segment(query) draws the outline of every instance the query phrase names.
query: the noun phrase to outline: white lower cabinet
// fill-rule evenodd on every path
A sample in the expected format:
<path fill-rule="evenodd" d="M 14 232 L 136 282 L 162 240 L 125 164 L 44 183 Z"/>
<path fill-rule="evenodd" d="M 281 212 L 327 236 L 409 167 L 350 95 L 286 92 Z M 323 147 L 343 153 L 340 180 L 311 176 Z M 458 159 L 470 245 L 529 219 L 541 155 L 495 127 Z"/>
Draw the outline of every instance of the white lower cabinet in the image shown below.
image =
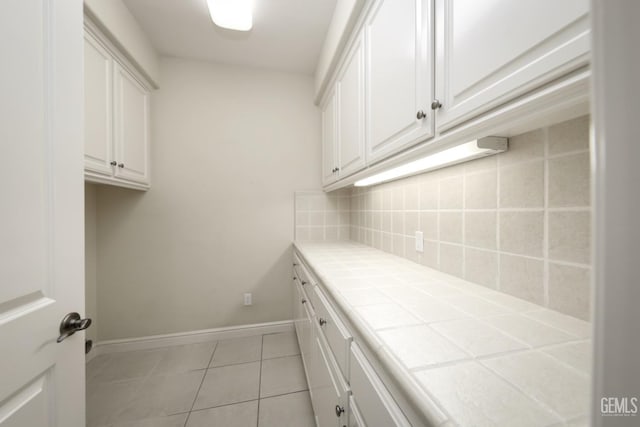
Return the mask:
<path fill-rule="evenodd" d="M 358 345 L 353 340 L 353 335 L 339 315 L 334 303 L 321 288 L 320 284 L 309 274 L 309 270 L 304 267 L 300 259 L 296 256 L 294 262 L 293 310 L 295 327 L 307 378 L 317 427 L 407 427 L 411 425 Z"/>
<path fill-rule="evenodd" d="M 310 370 L 311 384 L 312 403 L 318 427 L 341 427 L 346 426 L 347 420 L 348 399 L 349 393 L 347 383 L 338 371 L 334 359 L 328 350 L 322 333 L 316 328 L 314 340 L 315 342 Z"/>
<path fill-rule="evenodd" d="M 299 281 L 297 276 L 295 276 L 293 291 L 294 296 L 293 301 L 293 307 L 294 323 L 302 358 L 307 374 L 307 381 L 311 382 L 308 373 L 312 351 L 313 341 L 313 321 L 315 314 L 306 294 Z"/>
<path fill-rule="evenodd" d="M 365 425 L 369 427 L 390 427 L 394 426 L 403 427 L 410 427 L 410 424 L 387 390 L 372 366 L 367 360 L 357 344 L 351 344 L 350 364 L 351 368 L 350 377 L 350 384 L 352 392 L 352 397 L 358 412 L 357 416 L 360 420 L 358 425 Z"/>

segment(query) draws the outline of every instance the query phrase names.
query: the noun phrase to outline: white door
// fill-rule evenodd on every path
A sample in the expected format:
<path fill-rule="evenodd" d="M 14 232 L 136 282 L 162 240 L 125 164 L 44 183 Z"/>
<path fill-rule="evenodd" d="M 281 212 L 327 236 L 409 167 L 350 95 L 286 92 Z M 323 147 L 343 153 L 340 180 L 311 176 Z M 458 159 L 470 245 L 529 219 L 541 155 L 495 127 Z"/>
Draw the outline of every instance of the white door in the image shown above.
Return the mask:
<path fill-rule="evenodd" d="M 323 184 L 327 185 L 336 181 L 338 176 L 337 164 L 338 164 L 336 140 L 337 138 L 337 101 L 335 87 L 329 95 L 322 111 L 322 152 L 323 150 L 322 172 Z"/>
<path fill-rule="evenodd" d="M 379 0 L 374 4 L 372 13 L 365 25 L 368 64 L 367 87 L 367 159 L 369 163 L 377 161 L 433 136 L 434 130 L 433 114 L 430 109 L 433 92 L 432 83 L 433 31 L 432 0 Z"/>
<path fill-rule="evenodd" d="M 79 333 L 57 344 L 61 319 L 66 313 L 84 310 L 83 167 L 83 88 L 83 42 L 82 1 L 4 0 L 0 4 L 0 135 L 0 156 L 3 160 L 0 174 L 0 427 L 81 427 L 85 425 L 84 365 L 84 333 Z"/>
<path fill-rule="evenodd" d="M 140 82 L 119 64 L 114 61 L 114 80 L 115 126 L 116 142 L 115 159 L 117 163 L 116 172 L 116 177 L 145 184 L 149 184 L 149 93 Z"/>
<path fill-rule="evenodd" d="M 112 95 L 113 73 L 113 61 L 110 54 L 102 44 L 87 30 L 84 41 L 84 83 L 85 151 L 85 170 L 107 176 L 111 176 L 114 170 L 113 159 L 113 123 L 112 119 L 113 111 Z"/>
<path fill-rule="evenodd" d="M 496 0 L 488 1 L 466 0 L 436 0 L 436 96 L 442 105 L 437 114 L 438 131 L 445 130 L 559 77 L 571 70 L 587 64 L 589 48 L 589 0 Z"/>
<path fill-rule="evenodd" d="M 361 33 L 348 55 L 338 77 L 338 121 L 339 125 L 337 146 L 339 147 L 339 177 L 345 177 L 360 170 L 365 167 L 365 120 L 364 85 L 364 38 Z"/>

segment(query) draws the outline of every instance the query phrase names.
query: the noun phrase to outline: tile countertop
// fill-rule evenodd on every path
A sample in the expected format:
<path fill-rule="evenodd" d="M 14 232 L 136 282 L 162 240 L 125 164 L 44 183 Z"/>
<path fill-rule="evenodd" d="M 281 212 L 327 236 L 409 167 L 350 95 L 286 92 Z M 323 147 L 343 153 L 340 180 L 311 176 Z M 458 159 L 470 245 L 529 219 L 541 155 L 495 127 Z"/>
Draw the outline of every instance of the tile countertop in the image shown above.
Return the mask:
<path fill-rule="evenodd" d="M 352 242 L 296 242 L 294 246 L 320 282 L 323 289 L 330 294 L 380 363 L 396 380 L 402 391 L 425 417 L 435 425 L 486 426 L 576 426 L 588 425 L 590 380 L 591 324 L 586 322 L 463 280 L 364 245 Z"/>

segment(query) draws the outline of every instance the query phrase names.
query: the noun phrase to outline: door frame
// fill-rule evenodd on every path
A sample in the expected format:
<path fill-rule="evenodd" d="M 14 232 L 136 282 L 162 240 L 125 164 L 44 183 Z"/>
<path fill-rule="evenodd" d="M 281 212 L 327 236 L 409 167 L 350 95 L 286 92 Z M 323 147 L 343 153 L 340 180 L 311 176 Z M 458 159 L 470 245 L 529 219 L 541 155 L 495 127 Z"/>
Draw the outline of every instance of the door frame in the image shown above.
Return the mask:
<path fill-rule="evenodd" d="M 592 256 L 594 261 L 592 284 L 594 341 L 591 411 L 591 423 L 595 427 L 639 425 L 640 413 L 633 416 L 602 416 L 601 411 L 602 398 L 638 398 L 637 405 L 640 411 L 640 344 L 638 329 L 640 322 L 640 286 L 637 267 L 640 263 L 640 192 L 637 187 L 640 180 L 640 145 L 637 140 L 640 133 L 640 84 L 638 78 L 640 71 L 640 51 L 637 44 L 640 39 L 640 2 L 620 0 L 591 0 L 592 46 L 592 147 L 592 191 L 594 203 Z"/>

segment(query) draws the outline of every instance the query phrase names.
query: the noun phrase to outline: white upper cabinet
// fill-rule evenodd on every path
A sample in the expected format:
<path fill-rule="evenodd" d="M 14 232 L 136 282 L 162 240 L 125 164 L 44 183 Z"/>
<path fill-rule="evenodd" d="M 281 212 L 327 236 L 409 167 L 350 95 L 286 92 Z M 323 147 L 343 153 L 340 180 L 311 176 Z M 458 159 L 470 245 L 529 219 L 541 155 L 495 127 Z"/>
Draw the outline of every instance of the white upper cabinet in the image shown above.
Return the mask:
<path fill-rule="evenodd" d="M 437 125 L 439 131 L 448 129 L 544 84 L 586 64 L 590 47 L 589 38 L 589 0 L 496 0 L 488 1 L 466 0 L 436 0 L 436 42 L 436 97 L 442 105 L 437 114 Z"/>
<path fill-rule="evenodd" d="M 335 87 L 333 88 L 326 101 L 322 110 L 322 150 L 323 154 L 322 161 L 322 172 L 323 184 L 327 185 L 336 181 L 338 177 L 338 168 L 337 137 L 337 100 Z"/>
<path fill-rule="evenodd" d="M 86 31 L 84 41 L 85 95 L 85 170 L 107 176 L 112 175 L 112 167 L 111 163 L 113 154 L 112 137 L 112 115 L 113 107 L 112 103 L 113 61 L 111 56 L 104 46 L 91 34 Z"/>
<path fill-rule="evenodd" d="M 149 183 L 149 92 L 127 71 L 115 63 L 114 72 L 115 132 L 115 157 L 118 163 L 115 173 L 116 178 L 147 184 Z"/>
<path fill-rule="evenodd" d="M 93 23 L 85 18 L 85 41 L 84 72 L 85 106 L 84 112 L 85 126 L 85 180 L 93 182 L 144 190 L 149 189 L 150 179 L 150 93 L 149 86 L 105 35 L 101 33 Z"/>
<path fill-rule="evenodd" d="M 364 38 L 361 33 L 348 55 L 338 76 L 337 82 L 338 98 L 338 135 L 339 169 L 338 174 L 341 178 L 365 168 L 365 88 L 364 84 L 365 62 Z"/>
<path fill-rule="evenodd" d="M 432 63 L 433 54 L 432 7 L 432 0 L 379 0 L 374 3 L 373 8 L 364 25 L 368 53 L 366 70 L 367 134 L 367 162 L 372 163 L 428 138 L 434 135 L 434 123 L 430 105 L 433 98 L 432 84 L 433 80 Z"/>

